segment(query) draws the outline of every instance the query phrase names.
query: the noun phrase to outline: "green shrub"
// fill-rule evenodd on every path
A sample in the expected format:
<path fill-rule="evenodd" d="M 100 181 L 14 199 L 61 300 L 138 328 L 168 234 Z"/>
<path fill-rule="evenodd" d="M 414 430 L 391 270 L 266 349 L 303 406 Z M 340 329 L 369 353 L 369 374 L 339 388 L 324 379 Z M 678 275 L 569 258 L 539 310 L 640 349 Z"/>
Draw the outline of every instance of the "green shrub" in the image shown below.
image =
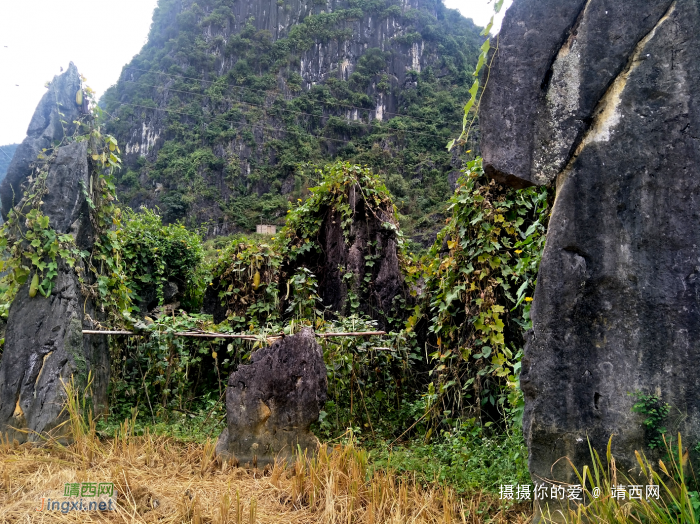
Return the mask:
<path fill-rule="evenodd" d="M 121 255 L 125 263 L 129 286 L 141 301 L 142 305 L 149 306 L 149 297 L 155 297 L 159 306 L 164 303 L 164 287 L 168 282 L 176 284 L 183 299 L 182 308 L 196 310 L 201 303 L 205 284 L 201 265 L 203 260 L 204 252 L 201 238 L 198 233 L 193 232 L 178 224 L 163 225 L 161 217 L 154 211 L 143 208 L 137 213 L 127 208 L 123 214 L 122 226 L 117 232 L 122 244 Z"/>
<path fill-rule="evenodd" d="M 279 321 L 281 317 L 279 289 L 280 279 L 280 271 L 283 261 L 283 250 L 275 238 L 255 241 L 242 237 L 233 240 L 231 244 L 221 251 L 212 269 L 210 286 L 214 288 L 218 300 L 225 311 L 229 325 L 237 330 L 255 330 Z"/>

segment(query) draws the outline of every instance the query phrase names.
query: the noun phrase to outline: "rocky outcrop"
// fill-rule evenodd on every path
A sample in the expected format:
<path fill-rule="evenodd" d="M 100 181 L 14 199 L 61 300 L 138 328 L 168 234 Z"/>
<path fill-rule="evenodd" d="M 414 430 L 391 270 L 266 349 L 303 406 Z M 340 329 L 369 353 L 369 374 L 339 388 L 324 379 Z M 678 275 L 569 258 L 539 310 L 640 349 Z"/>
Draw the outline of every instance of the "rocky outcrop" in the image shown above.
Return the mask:
<path fill-rule="evenodd" d="M 403 295 L 408 296 L 399 264 L 398 227 L 393 214 L 393 204 L 388 200 L 383 206 L 371 208 L 367 205 L 360 186 L 349 188 L 348 204 L 353 215 L 347 236 L 343 230 L 343 218 L 338 210 L 330 209 L 323 220 L 318 240 L 323 255 L 315 262 L 308 261 L 308 265 L 312 267 L 319 280 L 319 292 L 324 304 L 332 311 L 345 315 L 351 314 L 353 300 L 357 302 L 359 310 L 378 321 L 381 328 L 390 328 L 386 316 L 392 316 L 397 308 L 394 299 Z"/>
<path fill-rule="evenodd" d="M 36 162 L 43 149 L 53 148 L 55 142 L 72 135 L 75 129 L 73 122 L 78 119 L 80 107 L 76 105 L 76 93 L 81 87 L 81 79 L 76 67 L 72 62 L 66 72 L 54 78 L 45 94 L 42 98 L 30 122 L 25 139 L 15 152 L 4 179 L 0 185 L 0 201 L 2 205 L 2 215 L 5 220 L 10 209 L 21 200 L 21 187 L 31 172 L 30 164 Z"/>
<path fill-rule="evenodd" d="M 621 470 L 635 467 L 634 450 L 644 450 L 645 438 L 641 415 L 631 413 L 633 391 L 657 394 L 684 416 L 665 422 L 671 433 L 681 431 L 692 443 L 700 439 L 700 278 L 700 244 L 697 237 L 700 221 L 696 205 L 700 194 L 700 40 L 700 7 L 695 0 L 552 1 L 516 0 L 505 19 L 496 60 L 482 106 L 483 153 L 488 172 L 517 185 L 542 184 L 556 180 L 557 194 L 532 309 L 533 328 L 524 354 L 521 382 L 525 400 L 524 432 L 530 452 L 530 471 L 534 481 L 549 478 L 577 483 L 561 457 L 568 456 L 580 469 L 589 459 L 588 439 L 600 452 L 614 434 L 612 451 Z"/>
<path fill-rule="evenodd" d="M 393 320 L 405 318 L 407 301 L 413 300 L 400 264 L 400 230 L 392 200 L 386 188 L 379 190 L 380 179 L 361 179 L 356 173 L 357 168 L 347 163 L 337 163 L 324 176 L 338 176 L 338 171 L 343 171 L 348 178 L 327 192 L 334 198 L 312 195 L 313 202 L 304 212 L 303 221 L 289 220 L 286 229 L 279 234 L 289 236 L 288 249 L 273 260 L 264 255 L 256 267 L 264 282 L 275 282 L 275 290 L 287 286 L 287 294 L 280 293 L 277 307 L 280 314 L 299 314 L 290 308 L 290 291 L 296 287 L 292 281 L 300 271 L 309 271 L 316 284 L 322 307 L 331 315 L 344 316 L 361 313 L 375 320 L 381 329 L 391 330 Z M 230 317 L 246 315 L 254 290 L 250 289 L 253 271 L 241 272 L 239 267 L 232 267 L 214 278 L 204 295 L 203 312 L 213 315 L 214 321 L 219 323 Z M 259 298 L 269 292 L 260 287 L 257 291 Z M 237 255 L 230 252 L 231 263 L 236 264 Z M 312 233 L 305 228 L 314 223 Z"/>
<path fill-rule="evenodd" d="M 315 0 L 288 0 L 281 6 L 277 0 L 254 0 L 246 2 L 230 2 L 215 10 L 201 8 L 190 1 L 174 4 L 155 15 L 158 26 L 170 26 L 164 33 L 170 37 L 178 30 L 186 30 L 190 25 L 200 24 L 202 33 L 200 37 L 211 46 L 212 74 L 221 75 L 233 69 L 241 57 L 226 45 L 249 27 L 260 32 L 254 37 L 269 39 L 270 43 L 288 38 L 292 29 L 310 17 L 320 17 L 313 29 L 327 28 L 311 35 L 311 29 L 304 28 L 305 36 L 315 43 L 304 47 L 294 68 L 300 76 L 302 89 L 307 90 L 330 79 L 348 80 L 358 68 L 358 62 L 368 49 L 385 52 L 387 59 L 382 71 L 387 73 L 394 89 L 382 95 L 373 83 L 369 90 L 376 104 L 369 112 L 373 120 L 390 120 L 399 110 L 399 98 L 396 93 L 405 85 L 409 71 L 419 72 L 439 64 L 439 51 L 431 39 L 423 39 L 414 26 L 416 20 L 436 21 L 438 7 L 435 2 L 423 0 L 405 0 L 390 13 L 380 9 L 367 13 L 344 0 L 331 0 L 321 3 Z M 167 136 L 167 114 L 148 113 L 134 123 L 128 135 L 120 138 L 125 144 L 125 158 L 130 163 L 140 156 L 155 159 Z M 257 163 L 265 161 L 269 152 L 260 154 L 259 148 L 267 139 L 262 127 L 253 128 L 256 144 L 237 142 L 234 147 L 242 162 L 241 169 L 253 169 Z M 145 74 L 141 65 L 126 66 L 117 88 L 128 92 L 130 82 L 137 82 Z M 154 30 L 146 47 L 162 49 L 167 40 Z M 280 70 L 278 80 L 280 91 L 291 98 L 296 90 L 288 86 Z M 361 121 L 363 111 L 349 107 L 342 116 L 347 119 Z M 170 96 L 170 82 L 164 82 L 162 102 L 165 107 Z M 175 61 L 181 63 L 184 54 L 181 50 Z M 277 138 L 282 138 L 285 132 L 280 128 Z M 289 47 L 294 49 L 298 45 L 295 40 Z M 344 16 L 332 17 L 333 12 Z M 327 37 L 331 31 L 336 37 Z"/>
<path fill-rule="evenodd" d="M 299 334 L 279 340 L 272 345 L 256 351 L 251 357 L 251 365 L 241 365 L 229 378 L 226 394 L 227 426 L 217 442 L 217 454 L 224 459 L 235 459 L 241 464 L 249 463 L 259 467 L 273 462 L 277 459 L 293 459 L 299 448 L 313 454 L 318 446 L 318 440 L 309 429 L 311 424 L 317 421 L 327 397 L 327 377 L 321 349 L 311 329 L 306 328 Z"/>
<path fill-rule="evenodd" d="M 63 382 L 68 384 L 73 376 L 77 388 L 85 388 L 91 375 L 92 407 L 97 414 L 106 410 L 109 375 L 109 355 L 106 336 L 83 336 L 82 329 L 91 327 L 83 318 L 99 318 L 94 303 L 82 296 L 76 271 L 59 260 L 55 285 L 47 299 L 38 294 L 33 298 L 29 296 L 31 276 L 20 288 L 10 308 L 0 368 L 0 431 L 21 442 L 40 440 L 40 435 L 51 432 L 67 418 L 62 412 L 65 401 Z M 60 147 L 48 170 L 46 181 L 47 194 L 43 197 L 42 211 L 57 234 L 72 234 L 79 249 L 91 251 L 94 241 L 94 230 L 90 220 L 86 189 L 91 187 L 87 143 L 83 141 Z M 66 90 L 75 95 L 72 80 L 78 73 L 73 66 L 55 81 L 48 91 L 53 94 L 54 86 L 59 99 L 67 99 Z M 47 111 L 47 101 L 43 99 L 32 122 L 55 122 L 57 111 L 55 105 Z M 61 141 L 63 129 L 59 126 L 52 131 L 57 135 L 43 134 L 41 140 Z M 15 181 L 25 180 L 30 172 L 15 171 Z M 29 137 L 24 143 L 30 152 L 37 142 Z M 64 425 L 57 433 L 63 437 L 68 428 Z M 13 166 L 21 166 L 19 159 Z"/>

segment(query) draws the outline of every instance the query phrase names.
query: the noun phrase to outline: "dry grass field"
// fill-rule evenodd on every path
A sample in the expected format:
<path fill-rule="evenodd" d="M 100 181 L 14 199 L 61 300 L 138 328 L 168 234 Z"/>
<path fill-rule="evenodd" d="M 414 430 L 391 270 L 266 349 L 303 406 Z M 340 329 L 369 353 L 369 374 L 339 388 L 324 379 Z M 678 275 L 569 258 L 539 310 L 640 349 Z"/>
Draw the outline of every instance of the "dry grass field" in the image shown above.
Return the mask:
<path fill-rule="evenodd" d="M 300 457 L 290 467 L 279 463 L 262 470 L 218 462 L 214 453 L 214 443 L 194 444 L 151 435 L 134 436 L 127 420 L 115 438 L 99 440 L 93 423 L 86 423 L 74 414 L 70 420 L 75 442 L 66 447 L 52 440 L 41 446 L 11 442 L 5 438 L 0 446 L 0 523 L 73 523 L 82 522 L 230 524 L 323 524 L 438 523 L 523 523 L 529 520 L 527 507 L 500 509 L 499 501 L 491 495 L 476 493 L 468 498 L 458 498 L 452 490 L 436 485 L 421 485 L 408 477 L 370 470 L 367 452 L 352 444 L 323 445 L 315 458 Z M 112 482 L 118 493 L 116 510 L 103 512 L 67 511 L 38 511 L 44 498 L 62 494 L 64 483 Z"/>

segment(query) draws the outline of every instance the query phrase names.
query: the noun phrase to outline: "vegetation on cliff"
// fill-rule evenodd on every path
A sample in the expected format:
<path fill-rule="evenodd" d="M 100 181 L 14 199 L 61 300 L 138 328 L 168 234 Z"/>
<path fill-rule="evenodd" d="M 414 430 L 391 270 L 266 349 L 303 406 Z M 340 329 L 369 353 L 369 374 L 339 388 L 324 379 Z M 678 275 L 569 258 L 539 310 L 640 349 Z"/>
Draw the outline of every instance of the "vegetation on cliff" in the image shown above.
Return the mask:
<path fill-rule="evenodd" d="M 435 229 L 431 214 L 441 211 L 452 192 L 461 159 L 444 148 L 459 127 L 461 102 L 467 98 L 482 38 L 477 27 L 438 1 L 422 0 L 413 8 L 405 8 L 396 0 L 350 0 L 327 11 L 321 5 L 301 3 L 309 14 L 276 39 L 263 27 L 265 20 L 236 20 L 230 0 L 206 0 L 183 4 L 161 0 L 146 47 L 123 71 L 121 79 L 103 98 L 104 108 L 114 116 L 109 128 L 126 147 L 128 168 L 119 176 L 121 200 L 133 206 L 159 206 L 167 223 L 181 219 L 190 225 L 211 224 L 211 231 L 250 231 L 259 220 L 281 224 L 289 205 L 314 184 L 313 169 L 303 169 L 305 162 L 320 166 L 334 158 L 369 166 L 382 176 L 394 198 L 404 225 L 410 232 Z M 354 44 L 352 30 L 361 22 L 378 32 L 384 22 L 400 27 L 395 36 L 361 52 L 349 64 L 319 65 L 319 81 L 311 81 L 310 63 L 315 46 L 327 51 Z M 406 63 L 406 56 L 415 56 L 413 65 Z"/>

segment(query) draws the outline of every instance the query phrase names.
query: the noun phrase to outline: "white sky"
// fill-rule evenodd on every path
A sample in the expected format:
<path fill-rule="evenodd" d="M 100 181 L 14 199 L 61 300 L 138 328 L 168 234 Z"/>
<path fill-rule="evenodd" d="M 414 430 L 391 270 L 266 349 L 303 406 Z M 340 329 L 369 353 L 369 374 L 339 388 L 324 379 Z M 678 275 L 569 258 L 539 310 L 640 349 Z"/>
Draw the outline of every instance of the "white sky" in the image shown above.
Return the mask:
<path fill-rule="evenodd" d="M 45 91 L 44 84 L 72 61 L 87 79 L 87 84 L 100 95 L 117 80 L 122 68 L 139 51 L 146 41 L 156 0 L 0 0 L 0 145 L 20 142 L 24 139 L 31 116 Z M 444 0 L 448 7 L 458 9 L 465 16 L 482 26 L 488 22 L 493 8 L 493 0 Z M 505 10 L 512 0 L 506 0 Z"/>

